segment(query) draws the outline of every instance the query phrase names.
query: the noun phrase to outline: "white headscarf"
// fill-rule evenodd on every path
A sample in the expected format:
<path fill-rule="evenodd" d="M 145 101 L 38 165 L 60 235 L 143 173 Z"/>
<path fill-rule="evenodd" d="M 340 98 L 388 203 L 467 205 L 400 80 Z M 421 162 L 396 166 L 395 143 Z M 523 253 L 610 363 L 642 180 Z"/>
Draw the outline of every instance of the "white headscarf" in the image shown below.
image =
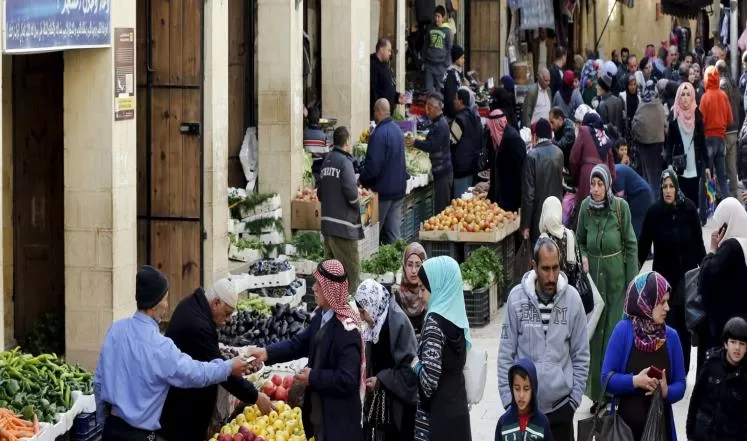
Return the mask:
<path fill-rule="evenodd" d="M 725 223 L 727 224 L 726 232 L 719 246 L 725 241 L 729 239 L 737 239 L 742 248 L 745 259 L 745 263 L 747 266 L 747 213 L 744 206 L 734 197 L 729 197 L 719 203 L 714 213 L 714 220 L 718 229 Z"/>
<path fill-rule="evenodd" d="M 391 295 L 381 284 L 371 279 L 367 279 L 362 282 L 357 289 L 355 296 L 356 302 L 374 319 L 374 325 L 364 330 L 363 335 L 363 339 L 367 342 L 378 343 L 380 332 L 388 316 L 389 306 Z"/>
<path fill-rule="evenodd" d="M 545 199 L 543 205 L 539 223 L 539 228 L 541 235 L 546 237 L 549 235 L 557 239 L 562 239 L 564 234 L 566 235 L 566 261 L 573 264 L 576 264 L 576 250 L 575 237 L 574 233 L 563 226 L 562 219 L 562 205 L 560 201 L 557 197 L 552 196 Z"/>

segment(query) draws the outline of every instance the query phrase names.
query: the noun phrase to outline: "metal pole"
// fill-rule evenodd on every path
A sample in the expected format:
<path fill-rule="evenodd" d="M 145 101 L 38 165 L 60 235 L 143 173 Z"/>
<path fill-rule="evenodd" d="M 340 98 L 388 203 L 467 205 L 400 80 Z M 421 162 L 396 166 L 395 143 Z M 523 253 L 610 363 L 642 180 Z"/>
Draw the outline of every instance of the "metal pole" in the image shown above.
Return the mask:
<path fill-rule="evenodd" d="M 595 46 L 595 51 L 599 52 L 598 51 L 599 44 L 604 33 L 607 27 L 615 8 L 617 4 L 617 1 L 615 1 L 612 8 L 602 29 L 601 33 L 597 38 Z M 596 16 L 595 18 L 595 34 L 596 32 Z M 596 7 L 595 10 L 596 12 Z"/>
<path fill-rule="evenodd" d="M 737 45 L 737 41 L 739 37 L 738 32 L 738 7 L 737 0 L 730 0 L 730 35 L 729 44 L 731 51 L 730 58 L 731 56 L 731 69 L 732 79 L 734 82 L 738 82 L 739 64 L 738 66 L 739 56 Z"/>

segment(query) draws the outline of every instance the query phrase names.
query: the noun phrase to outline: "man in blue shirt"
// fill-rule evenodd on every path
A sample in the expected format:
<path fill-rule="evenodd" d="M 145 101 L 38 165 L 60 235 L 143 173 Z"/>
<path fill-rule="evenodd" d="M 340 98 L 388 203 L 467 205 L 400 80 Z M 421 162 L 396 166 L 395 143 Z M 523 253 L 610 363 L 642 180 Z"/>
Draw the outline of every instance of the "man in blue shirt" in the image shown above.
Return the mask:
<path fill-rule="evenodd" d="M 170 386 L 185 388 L 200 388 L 226 381 L 229 375 L 243 375 L 247 364 L 245 360 L 238 358 L 226 361 L 198 362 L 178 350 L 173 341 L 160 334 L 158 325 L 168 311 L 168 282 L 165 276 L 153 267 L 143 266 L 138 272 L 136 278 L 136 290 L 137 312 L 131 317 L 117 321 L 110 328 L 103 343 L 94 377 L 94 390 L 97 406 L 97 419 L 100 424 L 104 424 L 103 441 L 147 440 L 155 441 L 162 409 Z"/>

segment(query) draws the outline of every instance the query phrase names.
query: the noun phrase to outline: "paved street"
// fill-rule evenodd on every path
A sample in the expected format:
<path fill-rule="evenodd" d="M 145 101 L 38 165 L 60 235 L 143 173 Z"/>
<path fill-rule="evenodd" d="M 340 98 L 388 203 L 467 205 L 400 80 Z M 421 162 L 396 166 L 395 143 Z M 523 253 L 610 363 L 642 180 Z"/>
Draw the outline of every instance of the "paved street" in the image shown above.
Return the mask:
<path fill-rule="evenodd" d="M 471 410 L 472 441 L 486 441 L 494 439 L 495 427 L 498 419 L 503 412 L 503 407 L 498 393 L 497 378 L 498 337 L 500 333 L 500 328 L 503 322 L 504 311 L 502 307 L 488 326 L 477 329 L 472 329 L 472 335 L 475 344 L 487 350 L 488 354 L 488 375 L 483 401 Z M 684 439 L 688 403 L 694 381 L 694 368 L 696 356 L 694 349 L 691 358 L 692 364 L 687 381 L 688 387 L 684 398 L 674 406 L 675 421 L 679 438 Z M 592 402 L 585 396 L 583 402 L 575 415 L 576 421 L 590 416 L 589 409 Z M 711 219 L 703 231 L 704 242 L 708 251 L 711 233 L 714 229 Z M 643 270 L 651 270 L 651 260 L 644 265 Z"/>

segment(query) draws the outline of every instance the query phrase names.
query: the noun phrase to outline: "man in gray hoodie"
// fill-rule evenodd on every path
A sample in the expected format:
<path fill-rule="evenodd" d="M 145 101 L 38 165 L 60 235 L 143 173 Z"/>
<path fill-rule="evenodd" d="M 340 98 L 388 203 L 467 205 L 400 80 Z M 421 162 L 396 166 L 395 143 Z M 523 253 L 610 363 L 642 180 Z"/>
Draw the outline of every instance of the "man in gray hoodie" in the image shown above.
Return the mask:
<path fill-rule="evenodd" d="M 535 364 L 540 381 L 537 394 L 538 410 L 547 416 L 554 439 L 558 441 L 572 441 L 574 437 L 573 415 L 581 402 L 588 376 L 590 355 L 585 311 L 580 296 L 574 287 L 568 284 L 565 274 L 560 272 L 560 252 L 556 244 L 549 238 L 540 238 L 534 248 L 533 269 L 524 275 L 520 284 L 512 289 L 506 304 L 506 315 L 501 333 L 498 362 L 498 382 L 501 399 L 505 405 L 510 404 L 512 395 L 509 385 L 507 370 L 521 359 L 528 358 Z"/>

